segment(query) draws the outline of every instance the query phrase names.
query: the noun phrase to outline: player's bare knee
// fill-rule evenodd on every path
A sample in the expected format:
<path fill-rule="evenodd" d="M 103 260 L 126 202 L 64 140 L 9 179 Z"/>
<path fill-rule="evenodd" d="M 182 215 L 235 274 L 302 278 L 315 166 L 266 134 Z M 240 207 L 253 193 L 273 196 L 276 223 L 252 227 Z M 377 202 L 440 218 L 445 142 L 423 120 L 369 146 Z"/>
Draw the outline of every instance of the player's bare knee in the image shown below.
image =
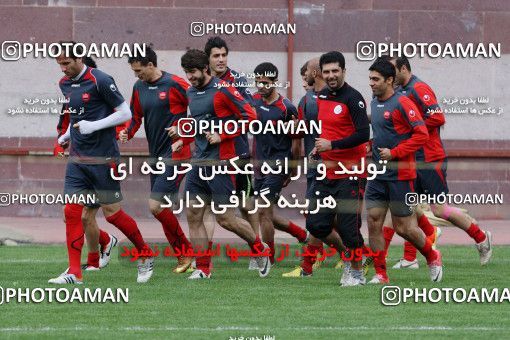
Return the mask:
<path fill-rule="evenodd" d="M 234 229 L 235 219 L 233 219 L 229 216 L 225 215 L 217 215 L 216 218 L 217 223 L 222 227 L 228 230 L 232 230 Z"/>
<path fill-rule="evenodd" d="M 443 218 L 445 210 L 445 209 L 444 205 L 431 204 L 430 207 L 432 212 L 436 217 Z"/>
<path fill-rule="evenodd" d="M 239 206 L 239 210 L 242 214 L 243 216 L 248 215 L 248 211 L 251 210 L 247 207 L 243 206 Z"/>
<path fill-rule="evenodd" d="M 163 209 L 161 207 L 160 202 L 154 201 L 150 201 L 149 204 L 149 208 L 152 215 L 156 217 L 158 215 L 162 212 Z"/>
<path fill-rule="evenodd" d="M 272 211 L 271 212 L 268 208 L 266 209 L 261 209 L 259 213 L 259 218 L 261 223 L 272 223 L 273 221 L 272 214 L 273 216 Z"/>
<path fill-rule="evenodd" d="M 192 227 L 193 226 L 200 225 L 202 216 L 199 209 L 187 209 L 186 212 L 187 220 L 190 227 L 191 229 Z"/>
<path fill-rule="evenodd" d="M 397 234 L 403 237 L 407 235 L 409 227 L 402 223 L 396 223 L 394 220 L 393 227 L 394 229 Z"/>
<path fill-rule="evenodd" d="M 369 240 L 369 244 L 372 249 L 374 249 L 373 247 L 379 244 L 379 240 L 383 237 L 382 228 L 377 225 L 375 223 L 371 224 L 368 224 Z"/>
<path fill-rule="evenodd" d="M 369 212 L 367 216 L 367 223 L 369 230 L 369 231 L 373 229 L 374 232 L 378 230 L 382 224 L 383 220 L 378 214 L 372 214 Z"/>
<path fill-rule="evenodd" d="M 95 217 L 89 211 L 85 211 L 85 209 L 81 217 L 82 224 L 84 229 L 85 229 L 93 225 L 93 220 Z"/>
<path fill-rule="evenodd" d="M 107 218 L 117 213 L 121 208 L 120 209 L 120 204 L 116 203 L 112 204 L 110 204 L 101 206 L 101 208 L 105 217 Z M 94 215 L 95 217 L 95 212 Z"/>

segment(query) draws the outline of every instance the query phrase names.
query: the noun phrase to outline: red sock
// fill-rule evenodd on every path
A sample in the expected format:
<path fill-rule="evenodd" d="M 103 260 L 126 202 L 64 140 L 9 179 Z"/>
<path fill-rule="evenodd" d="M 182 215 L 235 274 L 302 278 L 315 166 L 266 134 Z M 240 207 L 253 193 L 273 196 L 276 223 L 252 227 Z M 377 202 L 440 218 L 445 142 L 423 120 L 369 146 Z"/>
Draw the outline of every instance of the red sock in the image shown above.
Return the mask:
<path fill-rule="evenodd" d="M 99 268 L 99 251 L 95 252 L 89 252 L 88 254 L 87 265 Z"/>
<path fill-rule="evenodd" d="M 474 223 L 472 223 L 470 227 L 466 231 L 469 236 L 474 239 L 476 243 L 479 243 L 485 241 L 486 237 L 486 235 L 479 227 L 479 226 Z"/>
<path fill-rule="evenodd" d="M 209 260 L 209 273 L 212 272 L 213 268 L 213 263 L 211 257 Z M 211 240 L 212 241 L 208 241 L 208 246 L 207 250 L 212 250 L 213 246 L 213 241 Z"/>
<path fill-rule="evenodd" d="M 134 244 L 138 251 L 141 251 L 146 245 L 146 244 L 140 232 L 134 219 L 127 214 L 121 209 L 116 213 L 106 218 L 107 221 L 112 224 L 116 227 Z"/>
<path fill-rule="evenodd" d="M 161 222 L 165 235 L 168 241 L 174 250 L 178 249 L 182 252 L 192 248 L 191 244 L 183 232 L 181 227 L 177 219 L 173 213 L 170 209 L 165 208 L 155 217 Z"/>
<path fill-rule="evenodd" d="M 365 244 L 362 249 L 363 249 L 363 255 L 371 255 L 372 253 L 370 247 L 369 247 Z"/>
<path fill-rule="evenodd" d="M 211 256 L 200 256 L 200 257 L 196 257 L 196 263 L 197 269 L 202 271 L 207 275 L 211 274 L 210 273 Z"/>
<path fill-rule="evenodd" d="M 417 249 L 411 243 L 407 241 L 405 241 L 404 246 L 404 259 L 411 262 L 415 260 L 416 258 L 417 253 Z"/>
<path fill-rule="evenodd" d="M 69 273 L 74 275 L 81 280 L 82 275 L 81 268 L 81 254 L 84 242 L 84 232 L 81 218 L 83 206 L 76 204 L 66 204 L 64 211 L 66 222 L 66 242 L 68 251 L 69 267 Z"/>
<path fill-rule="evenodd" d="M 384 252 L 382 252 L 386 258 L 388 250 L 388 249 L 393 237 L 395 232 L 394 229 L 391 228 L 386 226 L 383 226 L 383 236 L 385 240 L 385 245 Z"/>
<path fill-rule="evenodd" d="M 99 239 L 100 249 L 103 250 L 107 245 L 110 241 L 110 237 L 108 233 L 101 229 L 99 231 Z"/>
<path fill-rule="evenodd" d="M 316 261 L 317 257 L 316 255 L 312 256 L 304 256 L 302 261 L 301 263 L 301 267 L 305 273 L 310 274 L 313 272 L 313 265 Z M 319 246 L 311 245 L 310 244 L 302 248 L 309 250 L 304 252 L 306 253 L 311 254 L 316 254 L 321 251 Z"/>
<path fill-rule="evenodd" d="M 374 256 L 374 267 L 376 274 L 381 275 L 384 279 L 388 279 L 386 267 L 386 256 L 385 251 L 380 251 L 378 255 L 379 256 Z"/>
<path fill-rule="evenodd" d="M 429 221 L 427 217 L 423 214 L 422 216 L 417 219 L 418 225 L 420 229 L 424 232 L 427 237 L 432 235 L 434 232 L 434 227 Z"/>
<path fill-rule="evenodd" d="M 288 228 L 287 232 L 291 235 L 295 237 L 299 242 L 304 242 L 306 239 L 307 234 L 305 229 L 302 228 L 295 224 L 291 221 L 289 221 Z"/>
<path fill-rule="evenodd" d="M 324 243 L 322 242 L 321 241 L 319 247 L 318 245 L 319 251 L 320 252 L 318 253 L 323 254 L 324 250 Z"/>
<path fill-rule="evenodd" d="M 268 241 L 266 242 L 267 244 L 270 248 L 270 255 L 271 253 L 270 258 L 271 264 L 274 264 L 274 260 L 275 250 L 274 241 Z"/>
<path fill-rule="evenodd" d="M 426 258 L 428 264 L 437 259 L 437 254 L 432 248 L 432 243 L 430 239 L 426 238 L 425 239 L 425 244 L 421 250 L 420 251 L 422 255 Z"/>
<path fill-rule="evenodd" d="M 257 235 L 255 240 L 253 244 L 250 245 L 250 249 L 251 249 L 253 253 L 262 252 L 264 248 L 264 247 L 258 235 Z"/>

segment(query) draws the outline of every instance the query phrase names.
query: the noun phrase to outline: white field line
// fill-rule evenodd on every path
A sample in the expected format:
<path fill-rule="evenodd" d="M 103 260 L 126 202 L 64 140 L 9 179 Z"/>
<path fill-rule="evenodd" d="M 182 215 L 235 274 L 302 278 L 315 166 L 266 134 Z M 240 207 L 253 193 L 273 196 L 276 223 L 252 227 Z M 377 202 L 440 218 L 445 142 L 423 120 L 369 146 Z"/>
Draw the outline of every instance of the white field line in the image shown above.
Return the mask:
<path fill-rule="evenodd" d="M 129 327 L 119 327 L 117 328 L 103 327 L 98 328 L 90 327 L 12 327 L 0 328 L 0 332 L 25 333 L 38 333 L 51 332 L 74 331 L 140 331 L 147 332 L 170 331 L 222 332 L 227 331 L 257 331 L 264 332 L 293 331 L 374 331 L 378 332 L 385 331 L 446 331 L 450 332 L 467 331 L 510 331 L 509 327 L 476 327 L 462 326 L 458 327 L 454 326 L 421 326 L 367 327 L 362 326 L 354 327 L 330 326 L 321 327 L 317 326 L 291 327 L 272 327 L 234 326 L 206 327 L 189 327 L 167 326 L 157 327 L 131 326 Z"/>

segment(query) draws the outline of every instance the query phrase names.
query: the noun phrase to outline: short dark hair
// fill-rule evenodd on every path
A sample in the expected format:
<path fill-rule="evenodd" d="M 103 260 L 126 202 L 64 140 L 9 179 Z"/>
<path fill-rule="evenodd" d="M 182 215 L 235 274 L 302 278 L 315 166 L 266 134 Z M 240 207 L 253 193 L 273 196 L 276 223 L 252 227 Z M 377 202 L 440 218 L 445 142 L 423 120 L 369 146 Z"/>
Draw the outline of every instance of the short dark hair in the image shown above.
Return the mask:
<path fill-rule="evenodd" d="M 342 53 L 337 51 L 331 51 L 321 55 L 320 60 L 319 62 L 321 71 L 322 71 L 323 65 L 331 63 L 338 63 L 341 69 L 345 69 L 345 59 Z"/>
<path fill-rule="evenodd" d="M 308 65 L 308 61 L 306 61 L 302 66 L 300 69 L 300 75 L 303 76 L 304 76 L 307 70 Z"/>
<path fill-rule="evenodd" d="M 226 43 L 223 39 L 218 36 L 214 37 L 209 38 L 205 45 L 204 50 L 208 57 L 212 54 L 211 53 L 212 48 L 217 48 L 222 49 L 220 48 L 225 48 L 228 56 L 229 51 L 228 47 Z"/>
<path fill-rule="evenodd" d="M 207 73 L 210 73 L 209 65 L 209 61 L 208 57 L 205 52 L 197 49 L 189 49 L 181 58 L 181 64 L 182 68 L 186 70 L 197 69 L 201 70 L 207 67 Z"/>
<path fill-rule="evenodd" d="M 83 58 L 84 57 L 79 57 L 74 54 L 74 50 L 76 49 L 76 53 L 79 55 L 84 55 L 84 49 L 82 45 L 77 45 L 77 43 L 78 42 L 72 41 L 60 41 L 56 44 L 60 45 L 60 46 L 62 53 L 64 53 L 65 57 L 71 58 L 75 60 L 79 58 Z M 55 49 L 58 47 L 54 46 L 54 53 L 56 53 Z M 67 54 L 65 53 L 67 48 L 68 51 L 70 52 Z M 65 47 L 68 46 L 70 47 Z"/>
<path fill-rule="evenodd" d="M 389 55 L 382 55 L 375 60 L 380 60 L 378 59 L 383 60 L 390 61 L 390 62 L 395 59 L 395 58 Z"/>
<path fill-rule="evenodd" d="M 151 44 L 145 44 L 145 56 L 143 56 L 139 54 L 137 54 L 128 58 L 128 64 L 132 64 L 136 62 L 140 62 L 142 66 L 147 66 L 150 61 L 154 66 L 155 67 L 157 67 L 157 55 L 153 49 Z"/>
<path fill-rule="evenodd" d="M 395 68 L 391 62 L 382 58 L 379 58 L 370 66 L 369 71 L 375 71 L 379 73 L 383 76 L 384 80 L 386 80 L 390 77 L 392 77 L 394 82 L 395 78 L 396 72 Z"/>
<path fill-rule="evenodd" d="M 254 71 L 255 75 L 259 74 L 263 77 L 266 77 L 272 81 L 275 81 L 278 77 L 278 71 L 277 67 L 273 64 L 269 62 L 265 62 L 258 65 L 257 65 Z M 269 73 L 275 75 L 273 76 L 269 76 Z"/>
<path fill-rule="evenodd" d="M 396 66 L 399 71 L 402 69 L 402 66 L 406 66 L 406 67 L 408 71 L 411 71 L 411 67 L 408 59 L 406 56 L 402 55 L 401 57 L 392 58 L 396 60 Z"/>
<path fill-rule="evenodd" d="M 88 56 L 84 56 L 82 59 L 83 63 L 87 66 L 93 68 L 97 68 L 97 65 L 94 59 Z"/>

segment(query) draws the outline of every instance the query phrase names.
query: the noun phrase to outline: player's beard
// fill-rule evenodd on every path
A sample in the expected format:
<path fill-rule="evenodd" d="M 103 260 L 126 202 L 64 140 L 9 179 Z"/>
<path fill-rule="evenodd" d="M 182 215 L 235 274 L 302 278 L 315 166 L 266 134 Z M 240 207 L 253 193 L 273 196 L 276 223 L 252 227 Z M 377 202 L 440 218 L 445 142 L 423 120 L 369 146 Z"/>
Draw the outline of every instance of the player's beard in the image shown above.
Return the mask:
<path fill-rule="evenodd" d="M 336 90 L 340 88 L 341 86 L 342 81 L 341 77 L 333 77 L 326 80 L 328 87 L 332 90 Z M 332 81 L 334 84 L 335 85 L 331 85 Z"/>
<path fill-rule="evenodd" d="M 378 97 L 380 92 L 376 87 L 372 87 L 371 86 L 372 94 L 374 97 Z"/>
<path fill-rule="evenodd" d="M 270 99 L 273 94 L 276 90 L 275 88 L 272 88 L 270 89 L 266 92 L 260 92 L 259 90 L 261 97 L 262 97 L 267 100 Z"/>
<path fill-rule="evenodd" d="M 402 83 L 402 79 L 397 76 L 394 79 L 393 87 L 396 88 L 399 86 L 401 86 L 403 82 Z"/>
<path fill-rule="evenodd" d="M 376 87 L 372 89 L 372 91 L 374 96 L 379 98 L 384 97 L 384 96 L 386 93 L 386 88 Z"/>
<path fill-rule="evenodd" d="M 205 74 L 202 73 L 202 76 L 196 79 L 197 84 L 196 87 L 198 88 L 202 88 L 205 84 Z"/>

